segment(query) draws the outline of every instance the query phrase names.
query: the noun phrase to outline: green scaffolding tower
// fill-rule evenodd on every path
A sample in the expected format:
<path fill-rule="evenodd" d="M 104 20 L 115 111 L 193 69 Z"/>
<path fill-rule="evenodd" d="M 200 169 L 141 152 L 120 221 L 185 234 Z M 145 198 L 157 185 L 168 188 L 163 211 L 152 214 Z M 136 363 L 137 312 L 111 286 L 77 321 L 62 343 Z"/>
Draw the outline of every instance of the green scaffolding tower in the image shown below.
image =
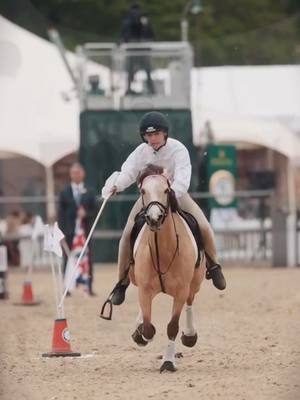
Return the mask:
<path fill-rule="evenodd" d="M 171 136 L 182 141 L 190 151 L 193 167 L 191 190 L 195 190 L 197 186 L 196 152 L 192 141 L 192 123 L 190 105 L 190 73 L 193 59 L 192 50 L 187 42 L 154 42 L 134 44 L 87 44 L 77 48 L 80 61 L 78 69 L 81 110 L 80 121 L 80 159 L 86 170 L 87 184 L 92 187 L 100 194 L 105 181 L 113 171 L 119 170 L 122 164 L 130 153 L 141 141 L 138 130 L 139 122 L 144 113 L 153 110 L 160 111 L 169 117 L 171 128 Z M 122 194 L 114 197 L 108 203 L 95 232 L 93 254 L 97 262 L 116 262 L 118 242 L 131 208 L 138 195 L 134 185 Z M 151 77 L 155 93 L 148 93 L 147 76 L 144 65 L 151 68 Z M 134 77 L 130 83 L 130 92 L 127 72 L 129 64 L 135 71 Z"/>

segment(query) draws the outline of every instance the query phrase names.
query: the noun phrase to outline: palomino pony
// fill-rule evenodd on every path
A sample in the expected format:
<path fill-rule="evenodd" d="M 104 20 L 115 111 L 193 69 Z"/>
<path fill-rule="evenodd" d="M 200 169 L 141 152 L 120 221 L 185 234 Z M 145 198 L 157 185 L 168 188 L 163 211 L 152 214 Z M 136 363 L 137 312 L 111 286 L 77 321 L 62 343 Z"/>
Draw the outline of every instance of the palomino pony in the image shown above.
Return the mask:
<path fill-rule="evenodd" d="M 195 268 L 198 252 L 195 241 L 185 221 L 177 212 L 172 212 L 170 205 L 171 191 L 169 182 L 158 166 L 153 174 L 153 166 L 141 174 L 139 184 L 146 223 L 140 232 L 135 244 L 133 254 L 134 264 L 129 272 L 132 283 L 138 287 L 138 293 L 140 312 L 137 321 L 137 327 L 132 336 L 137 345 L 145 345 L 153 339 L 156 331 L 151 322 L 151 308 L 153 299 L 158 293 L 163 292 L 173 297 L 173 306 L 171 318 L 167 326 L 168 343 L 164 354 L 160 372 L 167 371 L 176 371 L 175 364 L 175 341 L 179 328 L 179 319 L 183 308 L 186 303 L 186 323 L 181 339 L 183 344 L 189 347 L 195 346 L 197 339 L 197 335 L 193 322 L 193 311 L 192 307 L 195 295 L 199 290 L 205 274 L 205 255 L 201 253 L 200 266 Z"/>

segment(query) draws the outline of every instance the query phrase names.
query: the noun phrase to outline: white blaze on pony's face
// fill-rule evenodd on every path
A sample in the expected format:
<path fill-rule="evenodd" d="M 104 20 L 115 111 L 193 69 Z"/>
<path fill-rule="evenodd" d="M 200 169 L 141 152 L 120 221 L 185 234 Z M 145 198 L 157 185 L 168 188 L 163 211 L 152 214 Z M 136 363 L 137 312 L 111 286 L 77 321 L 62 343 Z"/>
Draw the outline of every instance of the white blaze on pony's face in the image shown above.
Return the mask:
<path fill-rule="evenodd" d="M 168 211 L 169 203 L 169 187 L 167 179 L 162 175 L 151 175 L 144 178 L 141 189 L 141 192 L 143 200 L 143 204 L 146 211 L 145 215 L 147 224 L 149 225 L 150 229 L 155 231 L 159 229 L 165 218 Z"/>

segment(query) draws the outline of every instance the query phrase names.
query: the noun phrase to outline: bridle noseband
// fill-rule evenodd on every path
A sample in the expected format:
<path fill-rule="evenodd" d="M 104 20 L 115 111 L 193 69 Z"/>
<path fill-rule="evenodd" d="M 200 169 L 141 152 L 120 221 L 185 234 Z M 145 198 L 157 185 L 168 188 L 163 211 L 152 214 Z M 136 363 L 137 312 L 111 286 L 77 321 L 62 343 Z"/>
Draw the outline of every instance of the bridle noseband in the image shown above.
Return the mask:
<path fill-rule="evenodd" d="M 162 215 L 161 223 L 162 225 L 168 215 L 169 209 L 169 195 L 168 197 L 168 201 L 166 206 L 161 203 L 158 201 L 154 201 L 150 202 L 145 208 L 144 203 L 143 206 L 145 218 L 147 225 L 151 227 L 151 220 L 148 213 L 149 209 L 153 206 L 157 206 L 160 210 Z"/>

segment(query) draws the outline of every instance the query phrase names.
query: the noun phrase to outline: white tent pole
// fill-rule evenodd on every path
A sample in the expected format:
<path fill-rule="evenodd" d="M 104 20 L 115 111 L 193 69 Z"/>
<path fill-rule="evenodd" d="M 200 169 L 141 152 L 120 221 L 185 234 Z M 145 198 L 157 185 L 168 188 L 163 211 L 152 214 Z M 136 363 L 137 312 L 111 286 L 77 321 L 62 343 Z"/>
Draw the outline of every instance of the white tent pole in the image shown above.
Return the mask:
<path fill-rule="evenodd" d="M 47 214 L 47 219 L 49 222 L 53 220 L 54 220 L 56 212 L 55 207 L 55 201 L 54 184 L 54 180 L 53 167 L 51 166 L 46 166 L 46 192 L 47 202 L 46 206 Z"/>
<path fill-rule="evenodd" d="M 77 86 L 77 81 L 72 69 L 67 59 L 66 55 L 66 51 L 61 39 L 59 32 L 55 29 L 54 28 L 50 28 L 49 30 L 48 28 L 48 34 L 50 38 L 50 39 L 57 47 L 64 63 L 67 70 L 75 86 Z"/>
<path fill-rule="evenodd" d="M 287 262 L 288 266 L 296 266 L 296 238 L 297 240 L 296 231 L 296 202 L 295 179 L 294 166 L 291 159 L 287 159 L 287 169 L 288 201 L 288 207 L 289 211 L 287 219 Z"/>

